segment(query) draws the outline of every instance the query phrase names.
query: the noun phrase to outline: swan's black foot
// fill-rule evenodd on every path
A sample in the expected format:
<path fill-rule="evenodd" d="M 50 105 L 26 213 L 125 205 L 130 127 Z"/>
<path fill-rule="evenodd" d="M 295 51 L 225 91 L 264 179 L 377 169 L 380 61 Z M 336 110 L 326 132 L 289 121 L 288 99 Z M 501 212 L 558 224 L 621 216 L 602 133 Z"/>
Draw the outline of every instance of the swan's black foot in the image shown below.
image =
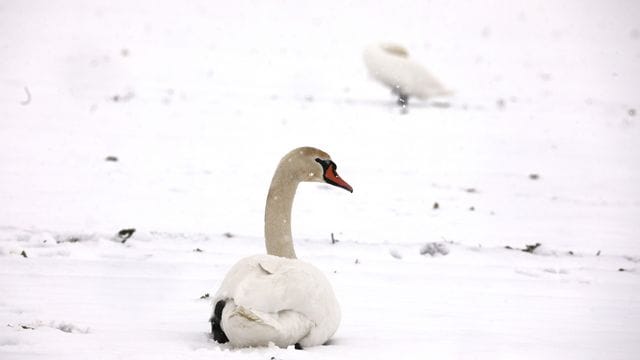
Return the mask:
<path fill-rule="evenodd" d="M 404 94 L 400 93 L 397 102 L 397 104 L 402 107 L 402 112 L 405 113 L 408 111 L 408 104 L 409 96 Z"/>
<path fill-rule="evenodd" d="M 213 316 L 210 320 L 211 324 L 211 330 L 213 337 L 215 341 L 222 344 L 230 341 L 224 332 L 221 327 L 221 320 L 222 312 L 226 304 L 225 300 L 221 300 L 216 303 Z"/>
<path fill-rule="evenodd" d="M 295 349 L 298 350 L 303 350 L 303 347 L 299 344 L 301 343 L 296 343 L 294 346 Z"/>

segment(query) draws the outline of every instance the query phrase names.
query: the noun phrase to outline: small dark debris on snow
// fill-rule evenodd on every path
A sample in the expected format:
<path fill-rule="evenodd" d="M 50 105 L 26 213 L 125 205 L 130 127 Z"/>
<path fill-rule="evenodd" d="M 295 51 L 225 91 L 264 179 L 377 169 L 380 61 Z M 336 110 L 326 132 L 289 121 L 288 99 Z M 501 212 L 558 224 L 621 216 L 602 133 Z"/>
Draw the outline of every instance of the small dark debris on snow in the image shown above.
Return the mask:
<path fill-rule="evenodd" d="M 537 243 L 533 245 L 525 245 L 525 249 L 521 250 L 524 252 L 533 253 L 541 244 L 539 243 Z"/>
<path fill-rule="evenodd" d="M 24 325 L 20 325 L 21 328 L 27 330 L 35 330 L 35 328 L 30 326 Z"/>
<path fill-rule="evenodd" d="M 501 98 L 496 101 L 496 106 L 501 109 L 503 109 L 506 105 L 506 103 L 504 99 Z"/>
<path fill-rule="evenodd" d="M 118 232 L 118 236 L 121 240 L 121 243 L 125 243 L 134 233 L 137 230 L 134 228 L 131 228 L 127 229 L 123 229 Z"/>
<path fill-rule="evenodd" d="M 334 233 L 332 233 L 330 234 L 331 240 L 331 244 L 335 244 L 340 241 L 338 239 L 334 237 Z"/>
<path fill-rule="evenodd" d="M 531 173 L 533 174 L 529 174 L 529 179 L 534 180 L 538 180 L 540 177 L 540 175 L 535 173 Z"/>
<path fill-rule="evenodd" d="M 568 251 L 568 255 L 569 255 L 573 256 L 574 254 L 574 252 L 572 251 Z"/>
<path fill-rule="evenodd" d="M 473 188 L 468 188 L 464 190 L 468 193 L 477 193 L 477 189 Z"/>
<path fill-rule="evenodd" d="M 440 207 L 438 202 L 434 202 L 433 207 L 433 209 L 439 209 L 439 207 Z"/>
<path fill-rule="evenodd" d="M 540 246 L 541 246 L 541 243 L 537 243 L 533 245 L 525 245 L 525 247 L 524 249 L 514 248 L 510 246 L 505 246 L 505 249 L 512 250 L 519 250 L 523 252 L 532 253 Z"/>
<path fill-rule="evenodd" d="M 620 272 L 624 272 L 628 270 L 624 268 L 623 268 L 619 268 L 618 271 Z"/>
<path fill-rule="evenodd" d="M 192 251 L 194 252 L 203 252 L 203 250 L 199 248 L 197 248 Z"/>
<path fill-rule="evenodd" d="M 472 205 L 469 209 L 469 211 L 475 211 L 475 207 L 473 206 Z"/>
<path fill-rule="evenodd" d="M 395 248 L 391 248 L 390 250 L 389 248 L 389 252 L 392 257 L 401 260 L 403 258 L 402 254 L 396 249 Z"/>
<path fill-rule="evenodd" d="M 26 252 L 23 250 L 20 255 L 24 257 L 25 258 L 27 258 L 28 257 Z"/>
<path fill-rule="evenodd" d="M 56 243 L 59 244 L 68 242 L 69 243 L 76 243 L 81 241 L 81 238 L 76 236 L 74 236 L 70 237 L 61 239 L 56 239 Z"/>
<path fill-rule="evenodd" d="M 130 53 L 129 49 L 126 48 L 122 48 L 120 52 L 120 53 L 122 57 L 126 57 L 130 55 Z"/>
<path fill-rule="evenodd" d="M 628 110 L 628 115 L 631 116 L 635 116 L 637 112 L 634 108 L 632 108 Z"/>
<path fill-rule="evenodd" d="M 448 247 L 443 243 L 436 242 L 432 242 L 426 244 L 421 247 L 420 252 L 421 255 L 427 255 L 435 256 L 439 254 L 442 255 L 446 255 L 450 252 L 449 251 Z"/>
<path fill-rule="evenodd" d="M 360 263 L 359 259 L 356 258 L 354 262 L 354 264 L 360 264 Z"/>
<path fill-rule="evenodd" d="M 600 256 L 601 252 L 601 250 L 598 250 L 597 254 L 596 252 L 596 256 Z"/>
<path fill-rule="evenodd" d="M 130 92 L 127 92 L 123 95 L 117 94 L 112 96 L 111 99 L 114 102 L 127 102 L 133 99 L 135 95 L 132 91 L 128 91 Z"/>
<path fill-rule="evenodd" d="M 210 294 L 208 293 L 206 293 L 199 298 L 201 299 L 208 299 L 210 296 Z"/>
<path fill-rule="evenodd" d="M 118 157 L 114 156 L 107 156 L 105 159 L 105 161 L 112 162 L 117 162 L 119 160 Z"/>
<path fill-rule="evenodd" d="M 226 232 L 222 234 L 224 235 L 223 236 L 227 238 L 232 238 L 235 236 L 230 232 Z"/>
<path fill-rule="evenodd" d="M 72 333 L 76 332 L 87 333 L 88 329 L 87 330 L 83 330 L 78 328 L 74 325 L 69 323 L 60 323 L 55 327 L 59 330 L 66 333 Z"/>

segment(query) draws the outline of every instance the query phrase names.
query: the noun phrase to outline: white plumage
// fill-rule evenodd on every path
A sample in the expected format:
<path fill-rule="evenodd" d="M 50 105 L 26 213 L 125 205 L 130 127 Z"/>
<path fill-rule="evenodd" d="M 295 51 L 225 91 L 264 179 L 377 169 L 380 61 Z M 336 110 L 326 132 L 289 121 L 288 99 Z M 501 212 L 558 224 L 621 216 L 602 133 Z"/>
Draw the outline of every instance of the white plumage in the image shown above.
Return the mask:
<path fill-rule="evenodd" d="M 406 97 L 413 96 L 421 99 L 425 99 L 437 96 L 443 96 L 452 94 L 438 80 L 421 65 L 409 58 L 408 51 L 402 46 L 395 44 L 374 44 L 366 47 L 363 54 L 364 61 L 371 75 L 378 81 L 391 88 L 394 93 Z"/>
<path fill-rule="evenodd" d="M 268 255 L 255 255 L 240 260 L 228 273 L 214 299 L 227 299 L 221 318 L 222 328 L 234 346 L 263 346 L 273 342 L 276 346 L 284 347 L 294 344 L 299 344 L 304 347 L 323 344 L 337 330 L 340 320 L 340 309 L 330 284 L 324 275 L 315 267 L 303 261 Z"/>

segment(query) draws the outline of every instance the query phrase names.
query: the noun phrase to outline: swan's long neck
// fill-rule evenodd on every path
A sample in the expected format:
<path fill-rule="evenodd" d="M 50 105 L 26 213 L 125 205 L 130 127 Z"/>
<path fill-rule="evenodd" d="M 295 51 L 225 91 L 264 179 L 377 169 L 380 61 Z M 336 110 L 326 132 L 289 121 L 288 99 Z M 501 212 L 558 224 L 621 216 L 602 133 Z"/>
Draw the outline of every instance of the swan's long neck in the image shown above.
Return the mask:
<path fill-rule="evenodd" d="M 298 184 L 298 181 L 291 176 L 286 169 L 279 167 L 274 175 L 267 198 L 265 213 L 265 241 L 268 254 L 288 258 L 296 258 L 291 232 L 291 212 L 294 198 Z"/>

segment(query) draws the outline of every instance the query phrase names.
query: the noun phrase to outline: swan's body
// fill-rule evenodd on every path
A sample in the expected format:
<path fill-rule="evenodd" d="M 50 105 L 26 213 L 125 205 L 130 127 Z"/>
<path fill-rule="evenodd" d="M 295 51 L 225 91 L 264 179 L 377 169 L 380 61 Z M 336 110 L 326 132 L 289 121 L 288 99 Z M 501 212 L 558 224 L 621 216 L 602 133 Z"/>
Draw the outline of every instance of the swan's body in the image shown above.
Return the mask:
<path fill-rule="evenodd" d="M 307 147 L 293 150 L 282 159 L 274 175 L 267 199 L 265 214 L 265 241 L 268 255 L 256 255 L 245 258 L 236 263 L 227 274 L 214 298 L 214 309 L 211 320 L 214 339 L 219 342 L 228 342 L 239 347 L 267 345 L 271 343 L 281 347 L 292 345 L 305 347 L 323 344 L 336 332 L 340 321 L 340 309 L 330 284 L 322 272 L 310 264 L 296 259 L 291 236 L 290 217 L 293 200 L 298 183 L 302 181 L 320 181 L 329 183 L 352 191 L 351 187 L 335 173 L 336 166 L 327 154 L 317 149 Z"/>
<path fill-rule="evenodd" d="M 324 275 L 317 268 L 303 261 L 268 255 L 255 255 L 241 260 L 230 270 L 215 298 L 228 299 L 221 315 L 223 330 L 232 344 L 239 347 L 268 345 L 270 341 L 281 347 L 298 344 L 304 347 L 323 344 L 336 332 L 340 321 L 340 309 L 330 284 Z"/>
<path fill-rule="evenodd" d="M 411 95 L 420 99 L 425 99 L 437 96 L 449 95 L 450 93 L 439 81 L 422 66 L 409 58 L 408 51 L 400 45 L 392 44 L 375 44 L 366 47 L 363 54 L 364 61 L 371 75 L 378 81 L 392 89 L 393 93 L 399 96 L 398 104 L 405 105 Z"/>

